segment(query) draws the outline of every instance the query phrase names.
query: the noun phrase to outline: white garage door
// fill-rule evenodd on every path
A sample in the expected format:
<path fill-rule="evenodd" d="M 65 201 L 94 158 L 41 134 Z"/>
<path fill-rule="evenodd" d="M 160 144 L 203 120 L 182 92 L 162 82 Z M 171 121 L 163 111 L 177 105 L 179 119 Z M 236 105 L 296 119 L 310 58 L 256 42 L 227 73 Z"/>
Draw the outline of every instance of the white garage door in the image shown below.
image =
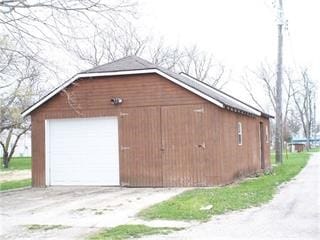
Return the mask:
<path fill-rule="evenodd" d="M 67 119 L 47 120 L 46 125 L 46 179 L 47 185 L 119 185 L 119 163 L 118 140 L 118 122 L 116 117 L 101 117 L 97 118 L 87 118 Z"/>

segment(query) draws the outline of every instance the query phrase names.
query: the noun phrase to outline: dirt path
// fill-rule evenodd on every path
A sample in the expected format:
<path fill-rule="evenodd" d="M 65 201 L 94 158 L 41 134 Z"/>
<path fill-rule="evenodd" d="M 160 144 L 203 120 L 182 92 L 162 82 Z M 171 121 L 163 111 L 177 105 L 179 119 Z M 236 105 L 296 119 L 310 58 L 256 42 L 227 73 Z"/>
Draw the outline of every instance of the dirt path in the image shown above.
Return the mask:
<path fill-rule="evenodd" d="M 1 171 L 0 174 L 0 182 L 8 181 L 19 180 L 31 178 L 31 170 L 11 170 L 7 171 Z"/>
<path fill-rule="evenodd" d="M 241 239 L 246 240 L 250 239 L 255 240 L 259 239 L 296 240 L 315 240 L 320 239 L 320 153 L 316 153 L 311 158 L 308 164 L 294 180 L 286 184 L 281 186 L 279 192 L 270 203 L 259 208 L 253 208 L 239 212 L 235 212 L 215 217 L 209 222 L 192 227 L 186 230 L 174 233 L 167 236 L 159 236 L 147 237 L 143 239 L 181 239 L 185 240 L 190 239 L 213 239 L 218 240 Z"/>

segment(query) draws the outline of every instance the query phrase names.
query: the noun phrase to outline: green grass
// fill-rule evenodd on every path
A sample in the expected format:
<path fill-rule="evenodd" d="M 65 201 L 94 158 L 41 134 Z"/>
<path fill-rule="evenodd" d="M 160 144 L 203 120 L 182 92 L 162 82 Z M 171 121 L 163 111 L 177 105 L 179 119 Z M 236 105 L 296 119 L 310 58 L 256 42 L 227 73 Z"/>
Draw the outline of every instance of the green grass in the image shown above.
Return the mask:
<path fill-rule="evenodd" d="M 24 180 L 20 180 L 8 181 L 0 182 L 0 191 L 16 189 L 26 187 L 31 186 L 31 179 L 22 179 Z"/>
<path fill-rule="evenodd" d="M 9 163 L 9 168 L 4 170 L 2 162 L 2 158 L 0 158 L 1 162 L 0 166 L 0 171 L 17 170 L 26 170 L 31 169 L 31 157 L 13 157 Z"/>
<path fill-rule="evenodd" d="M 8 169 L 4 169 L 2 164 L 2 160 L 0 157 L 1 162 L 0 166 L 0 171 L 4 171 L 23 170 L 30 170 L 31 168 L 31 157 L 15 157 L 13 158 L 12 158 L 9 164 L 9 168 Z M 0 191 L 15 189 L 20 188 L 27 187 L 31 186 L 31 179 L 24 179 L 20 180 L 16 180 L 4 181 L 0 182 Z"/>
<path fill-rule="evenodd" d="M 57 229 L 63 229 L 70 228 L 69 226 L 59 225 L 48 225 L 36 224 L 32 224 L 30 225 L 24 225 L 26 226 L 28 230 L 33 231 L 47 231 Z"/>
<path fill-rule="evenodd" d="M 312 148 L 308 151 L 311 152 L 320 152 L 320 147 L 314 147 L 316 148 Z"/>
<path fill-rule="evenodd" d="M 269 172 L 260 177 L 252 179 L 248 179 L 240 183 L 223 187 L 199 189 L 187 191 L 173 198 L 150 207 L 141 211 L 138 216 L 145 219 L 157 219 L 180 220 L 197 220 L 206 221 L 210 219 L 213 215 L 222 214 L 226 212 L 248 208 L 254 206 L 258 206 L 271 200 L 276 191 L 278 186 L 282 183 L 288 181 L 301 171 L 300 170 L 306 165 L 310 153 L 289 153 L 289 159 L 284 161 L 282 165 L 275 166 L 272 171 Z M 212 204 L 212 208 L 208 210 L 199 210 L 201 208 Z"/>
<path fill-rule="evenodd" d="M 179 228 L 157 227 L 151 227 L 144 225 L 120 225 L 112 228 L 108 228 L 97 233 L 96 234 L 89 237 L 90 240 L 118 240 L 132 238 L 137 238 L 148 235 L 161 234 L 168 234 L 174 231 L 182 230 Z"/>

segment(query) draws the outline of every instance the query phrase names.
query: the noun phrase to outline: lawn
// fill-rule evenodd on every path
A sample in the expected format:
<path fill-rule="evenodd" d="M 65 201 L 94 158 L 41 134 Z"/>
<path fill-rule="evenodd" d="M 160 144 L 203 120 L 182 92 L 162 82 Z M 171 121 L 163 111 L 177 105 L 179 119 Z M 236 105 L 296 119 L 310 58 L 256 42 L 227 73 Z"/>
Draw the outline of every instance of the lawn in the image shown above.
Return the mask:
<path fill-rule="evenodd" d="M 8 169 L 4 169 L 2 164 L 1 164 L 0 171 L 4 173 L 4 172 L 8 173 L 10 171 L 29 170 L 31 169 L 31 157 L 16 157 L 12 158 L 9 164 L 9 168 Z M 20 180 L 1 181 L 0 184 L 0 191 L 21 188 L 31 186 L 31 179 L 18 179 Z M 1 160 L 0 158 L 1 162 L 2 163 L 2 158 Z"/>
<path fill-rule="evenodd" d="M 0 182 L 0 191 L 4 191 L 5 190 L 21 188 L 31 186 L 31 179 L 22 179 L 24 180 L 20 180 L 8 181 Z"/>
<path fill-rule="evenodd" d="M 108 239 L 113 240 L 117 240 L 133 238 L 137 238 L 148 235 L 161 234 L 168 234 L 174 231 L 182 230 L 179 228 L 157 227 L 151 227 L 144 225 L 139 224 L 137 225 L 120 225 L 112 228 L 108 228 L 101 231 L 89 237 L 90 240 L 106 240 Z"/>
<path fill-rule="evenodd" d="M 316 148 L 312 148 L 308 151 L 311 152 L 320 152 L 320 147 L 314 147 Z"/>
<path fill-rule="evenodd" d="M 214 215 L 222 214 L 226 212 L 243 209 L 255 206 L 258 206 L 271 200 L 276 192 L 279 185 L 284 182 L 288 181 L 298 174 L 308 161 L 310 154 L 305 152 L 303 153 L 290 153 L 288 160 L 285 160 L 283 164 L 275 166 L 272 171 L 267 173 L 262 176 L 252 179 L 248 179 L 240 183 L 222 187 L 197 189 L 188 191 L 168 200 L 152 206 L 141 211 L 138 215 L 144 219 L 157 219 L 180 220 L 196 220 L 207 221 Z M 206 207 L 210 208 L 206 210 L 200 209 Z"/>
<path fill-rule="evenodd" d="M 24 170 L 31 169 L 31 157 L 13 157 L 10 162 L 9 164 L 9 168 L 4 170 L 2 162 L 2 158 L 0 158 L 1 162 L 1 166 L 0 169 L 1 171 L 16 170 Z"/>

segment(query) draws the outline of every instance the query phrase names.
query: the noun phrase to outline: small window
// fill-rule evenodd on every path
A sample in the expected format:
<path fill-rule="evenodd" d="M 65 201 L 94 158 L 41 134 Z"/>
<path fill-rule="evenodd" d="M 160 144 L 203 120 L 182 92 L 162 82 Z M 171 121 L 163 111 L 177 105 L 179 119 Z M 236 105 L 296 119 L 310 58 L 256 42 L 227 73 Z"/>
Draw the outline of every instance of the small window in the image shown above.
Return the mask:
<path fill-rule="evenodd" d="M 238 143 L 238 145 L 242 145 L 242 126 L 241 122 L 238 122 L 237 129 Z"/>
<path fill-rule="evenodd" d="M 266 128 L 265 136 L 266 140 L 266 143 L 269 143 L 269 130 L 267 125 Z"/>

